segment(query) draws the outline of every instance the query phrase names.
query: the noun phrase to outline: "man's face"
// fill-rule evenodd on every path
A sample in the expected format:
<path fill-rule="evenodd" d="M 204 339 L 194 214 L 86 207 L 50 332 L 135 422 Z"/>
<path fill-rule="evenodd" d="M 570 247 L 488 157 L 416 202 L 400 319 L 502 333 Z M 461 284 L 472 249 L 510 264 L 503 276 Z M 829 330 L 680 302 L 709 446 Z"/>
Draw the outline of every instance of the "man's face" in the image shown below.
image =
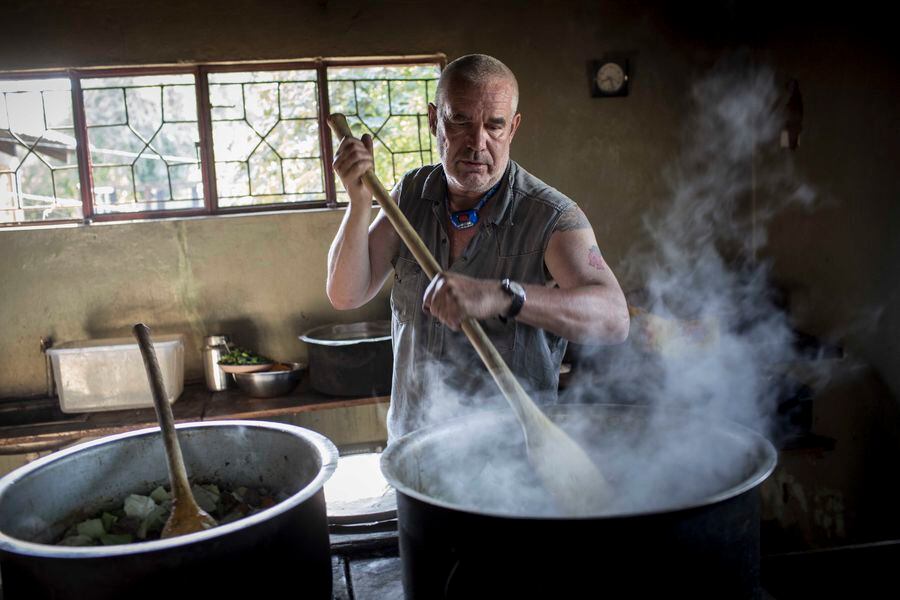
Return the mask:
<path fill-rule="evenodd" d="M 511 81 L 501 78 L 491 78 L 480 84 L 472 84 L 458 80 L 450 80 L 441 108 L 437 109 L 433 104 L 429 104 L 429 117 L 432 133 L 437 136 L 438 151 L 450 186 L 457 191 L 479 194 L 486 192 L 501 178 L 508 164 L 510 145 L 522 116 L 514 111 L 515 91 Z"/>

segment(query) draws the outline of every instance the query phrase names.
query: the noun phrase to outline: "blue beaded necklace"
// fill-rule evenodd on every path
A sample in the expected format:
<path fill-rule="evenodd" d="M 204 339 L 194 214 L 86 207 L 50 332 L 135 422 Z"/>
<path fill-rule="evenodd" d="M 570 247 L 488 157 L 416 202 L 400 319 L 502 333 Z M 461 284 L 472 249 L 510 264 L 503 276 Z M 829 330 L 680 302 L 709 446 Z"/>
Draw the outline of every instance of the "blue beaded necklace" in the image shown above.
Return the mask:
<path fill-rule="evenodd" d="M 449 192 L 446 198 L 446 204 L 451 224 L 458 230 L 468 229 L 477 224 L 479 220 L 479 212 L 490 198 L 494 195 L 500 186 L 499 180 L 481 199 L 476 206 L 470 209 L 451 212 L 449 210 Z"/>

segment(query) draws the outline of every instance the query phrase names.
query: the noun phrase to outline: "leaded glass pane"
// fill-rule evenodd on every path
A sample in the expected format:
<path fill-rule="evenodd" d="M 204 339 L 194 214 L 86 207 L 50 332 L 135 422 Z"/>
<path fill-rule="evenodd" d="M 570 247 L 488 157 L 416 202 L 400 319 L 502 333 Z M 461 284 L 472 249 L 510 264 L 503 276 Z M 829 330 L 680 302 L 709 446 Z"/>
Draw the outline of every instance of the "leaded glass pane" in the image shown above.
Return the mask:
<path fill-rule="evenodd" d="M 429 101 L 433 101 L 440 70 L 437 64 L 424 65 L 395 65 L 356 67 L 328 67 L 330 111 L 345 113 L 356 137 L 369 133 L 374 141 L 376 175 L 389 190 L 409 170 L 437 162 L 438 158 L 428 129 L 427 106 Z M 340 180 L 336 178 L 338 200 L 345 203 L 348 199 Z"/>
<path fill-rule="evenodd" d="M 315 69 L 298 70 L 213 73 L 209 74 L 209 87 L 218 202 L 223 207 L 264 205 L 325 200 L 324 175 L 320 151 L 318 113 L 318 92 Z"/>
<path fill-rule="evenodd" d="M 0 80 L 0 223 L 35 222 L 82 218 L 83 214 L 73 122 L 71 84 L 68 78 L 47 78 L 43 79 Z"/>
<path fill-rule="evenodd" d="M 98 214 L 203 208 L 202 178 L 200 169 L 199 138 L 194 77 L 191 73 L 164 75 L 111 77 L 82 79 L 82 85 L 94 188 L 94 210 Z"/>

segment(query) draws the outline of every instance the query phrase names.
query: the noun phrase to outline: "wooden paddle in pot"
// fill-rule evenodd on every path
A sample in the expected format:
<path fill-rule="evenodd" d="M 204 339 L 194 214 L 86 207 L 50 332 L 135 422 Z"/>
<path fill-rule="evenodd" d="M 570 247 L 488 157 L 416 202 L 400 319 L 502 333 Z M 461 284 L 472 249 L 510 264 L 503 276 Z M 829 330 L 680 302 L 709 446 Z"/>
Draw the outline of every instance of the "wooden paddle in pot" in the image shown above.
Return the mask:
<path fill-rule="evenodd" d="M 176 434 L 171 407 L 167 399 L 161 372 L 152 343 L 149 327 L 142 323 L 133 326 L 133 333 L 138 342 L 147 374 L 164 443 L 173 497 L 172 511 L 162 530 L 161 537 L 168 538 L 208 529 L 217 525 L 214 518 L 198 506 L 192 494 L 180 446 Z"/>
<path fill-rule="evenodd" d="M 523 430 L 529 460 L 545 486 L 566 513 L 574 515 L 594 514 L 600 511 L 609 499 L 611 492 L 605 478 L 581 446 L 546 416 L 528 396 L 478 322 L 471 317 L 460 324 L 465 334 L 477 352 L 513 410 Z M 364 183 L 374 196 L 391 224 L 430 280 L 442 272 L 440 266 L 371 168 L 361 177 Z M 353 135 L 344 115 L 338 113 L 330 115 L 328 120 L 337 137 L 342 140 Z"/>

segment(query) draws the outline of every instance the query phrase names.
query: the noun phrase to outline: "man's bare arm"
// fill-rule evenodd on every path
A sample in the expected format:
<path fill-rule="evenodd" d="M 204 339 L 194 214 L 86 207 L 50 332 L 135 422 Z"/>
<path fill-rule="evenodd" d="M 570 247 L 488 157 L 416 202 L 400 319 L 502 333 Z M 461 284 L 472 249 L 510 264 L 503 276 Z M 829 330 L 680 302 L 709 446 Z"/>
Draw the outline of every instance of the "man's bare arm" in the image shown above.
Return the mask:
<path fill-rule="evenodd" d="M 381 210 L 374 221 L 367 229 L 364 225 L 369 219 L 356 217 L 362 222 L 362 228 L 348 209 L 331 246 L 328 257 L 328 276 L 326 284 L 327 295 L 333 306 L 340 310 L 358 308 L 372 299 L 382 288 L 391 270 L 391 259 L 397 251 L 399 238 Z"/>
<path fill-rule="evenodd" d="M 545 264 L 559 288 L 550 288 L 543 286 L 526 286 L 527 300 L 518 318 L 522 322 L 551 331 L 577 343 L 620 343 L 626 339 L 629 331 L 629 316 L 624 295 L 615 276 L 602 257 L 592 228 L 581 210 L 574 206 L 563 217 L 551 237 L 545 256 Z"/>
<path fill-rule="evenodd" d="M 399 248 L 400 240 L 384 214 L 380 212 L 371 224 L 372 195 L 362 184 L 361 175 L 373 165 L 371 138 L 362 141 L 349 139 L 343 141 L 335 157 L 334 166 L 350 196 L 350 202 L 328 254 L 328 274 L 326 290 L 329 299 L 334 307 L 341 310 L 356 308 L 371 300 L 382 287 L 391 269 L 391 259 Z"/>

